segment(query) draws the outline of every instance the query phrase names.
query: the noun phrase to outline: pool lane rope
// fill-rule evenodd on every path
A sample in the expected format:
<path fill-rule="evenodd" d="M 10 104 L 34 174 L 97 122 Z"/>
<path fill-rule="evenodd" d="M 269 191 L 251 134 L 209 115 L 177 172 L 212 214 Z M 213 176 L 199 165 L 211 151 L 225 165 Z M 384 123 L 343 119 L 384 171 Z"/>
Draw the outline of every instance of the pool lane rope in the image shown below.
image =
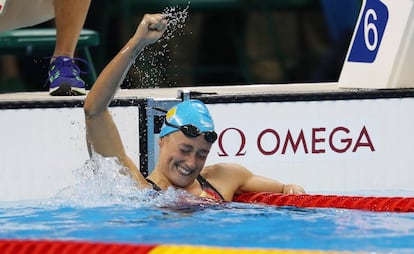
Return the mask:
<path fill-rule="evenodd" d="M 378 197 L 350 196 L 328 195 L 312 195 L 308 194 L 302 195 L 289 195 L 265 192 L 248 192 L 235 197 L 233 201 L 238 202 L 263 204 L 275 206 L 289 206 L 305 208 L 330 208 L 353 209 L 377 212 L 414 212 L 414 197 Z"/>
<path fill-rule="evenodd" d="M 147 254 L 190 254 L 194 253 L 201 254 L 217 254 L 221 253 L 228 254 L 295 254 L 336 254 L 351 253 L 349 252 L 328 251 L 310 250 L 289 250 L 242 248 L 215 247 L 205 246 L 177 245 L 156 245 L 134 244 L 109 243 L 65 241 L 41 240 L 0 240 L 0 253 L 3 254 Z"/>

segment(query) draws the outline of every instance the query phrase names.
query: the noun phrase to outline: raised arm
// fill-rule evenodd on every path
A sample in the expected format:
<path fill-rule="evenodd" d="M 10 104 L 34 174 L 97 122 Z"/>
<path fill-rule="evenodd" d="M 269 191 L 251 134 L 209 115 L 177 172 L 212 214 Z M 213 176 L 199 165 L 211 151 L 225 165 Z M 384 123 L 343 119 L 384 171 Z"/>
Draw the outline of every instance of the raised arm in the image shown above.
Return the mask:
<path fill-rule="evenodd" d="M 166 21 L 163 14 L 146 14 L 142 20 L 133 36 L 121 50 L 104 69 L 100 74 L 88 95 L 85 101 L 85 110 L 86 116 L 103 113 L 101 112 L 106 111 L 109 104 L 126 75 L 128 71 L 138 55 L 146 46 L 155 42 L 162 36 L 166 28 Z"/>
<path fill-rule="evenodd" d="M 100 74 L 87 96 L 85 100 L 84 107 L 88 148 L 106 157 L 117 157 L 121 163 L 130 169 L 133 177 L 140 182 L 145 182 L 136 166 L 126 154 L 117 128 L 108 109 L 108 106 L 137 56 L 146 46 L 155 42 L 160 38 L 166 29 L 166 21 L 163 14 L 146 14 L 140 23 L 135 33 L 121 50 L 104 69 Z"/>

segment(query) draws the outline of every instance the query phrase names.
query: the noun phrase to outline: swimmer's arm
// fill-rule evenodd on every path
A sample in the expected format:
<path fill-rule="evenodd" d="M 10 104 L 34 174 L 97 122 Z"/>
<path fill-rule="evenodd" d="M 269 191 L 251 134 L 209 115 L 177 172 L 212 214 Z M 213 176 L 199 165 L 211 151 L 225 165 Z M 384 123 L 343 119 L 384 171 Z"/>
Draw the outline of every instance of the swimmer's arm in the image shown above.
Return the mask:
<path fill-rule="evenodd" d="M 117 128 L 115 124 L 109 111 L 106 111 L 98 116 L 94 117 L 86 117 L 86 121 L 87 141 L 88 149 L 90 153 L 93 151 L 105 157 L 117 157 L 120 163 L 124 166 L 129 169 L 129 175 L 138 183 L 140 187 L 148 187 L 148 184 L 133 161 L 126 153 L 123 145 Z"/>
<path fill-rule="evenodd" d="M 304 189 L 300 186 L 293 184 L 284 184 L 278 181 L 268 178 L 261 176 L 256 175 L 252 175 L 250 178 L 246 179 L 246 181 L 242 187 L 239 189 L 244 192 L 248 192 L 252 191 L 259 192 L 268 192 L 288 194 L 305 194 L 305 193 Z"/>
<path fill-rule="evenodd" d="M 150 15 L 146 14 L 142 20 L 133 36 L 121 50 L 104 69 L 100 74 L 93 86 L 86 99 L 84 108 L 87 115 L 92 116 L 106 111 L 108 106 L 120 85 L 124 79 L 139 53 L 148 45 L 157 41 L 166 30 L 166 20 L 164 14 L 154 14 Z"/>
<path fill-rule="evenodd" d="M 118 157 L 122 163 L 126 155 L 116 126 L 108 109 L 109 104 L 116 92 L 133 62 L 141 50 L 147 45 L 154 42 L 160 38 L 165 30 L 165 23 L 164 16 L 160 14 L 145 15 L 136 32 L 124 47 L 104 69 L 99 76 L 85 100 L 84 109 L 86 121 L 88 145 L 93 147 L 94 151 L 104 156 L 113 157 Z"/>
<path fill-rule="evenodd" d="M 141 182 L 147 181 L 139 174 L 135 174 L 139 171 L 133 162 L 126 154 L 117 128 L 108 109 L 109 104 L 124 78 L 130 67 L 139 53 L 145 46 L 154 42 L 160 38 L 165 30 L 166 24 L 163 14 L 155 14 L 153 15 L 145 15 L 134 35 L 123 48 L 105 68 L 99 76 L 85 100 L 84 108 L 86 125 L 87 141 L 89 151 L 93 150 L 98 153 L 106 157 L 117 157 L 122 164 L 130 169 L 132 176 Z"/>
<path fill-rule="evenodd" d="M 230 174 L 228 179 L 232 179 L 237 183 L 236 189 L 234 194 L 239 194 L 247 192 L 268 192 L 290 194 L 304 194 L 305 192 L 303 188 L 297 185 L 293 184 L 285 184 L 280 182 L 276 180 L 254 174 L 246 168 L 241 165 L 237 164 L 223 164 L 226 169 L 221 172 Z"/>

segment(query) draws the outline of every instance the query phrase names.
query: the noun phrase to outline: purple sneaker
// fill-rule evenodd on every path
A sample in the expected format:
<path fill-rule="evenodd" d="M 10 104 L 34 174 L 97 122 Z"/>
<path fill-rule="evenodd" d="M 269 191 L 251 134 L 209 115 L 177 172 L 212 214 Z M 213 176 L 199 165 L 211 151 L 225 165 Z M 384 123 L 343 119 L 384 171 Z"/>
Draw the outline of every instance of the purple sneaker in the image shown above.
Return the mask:
<path fill-rule="evenodd" d="M 57 57 L 51 57 L 55 60 L 50 64 L 49 71 L 49 75 L 48 80 L 50 84 L 49 94 L 53 96 L 70 96 L 85 95 L 85 83 L 80 77 L 80 75 L 86 73 L 80 70 L 79 67 L 74 63 L 75 59 L 84 63 L 88 66 L 88 62 L 82 59 L 78 58 L 72 58 L 64 56 L 59 56 Z"/>

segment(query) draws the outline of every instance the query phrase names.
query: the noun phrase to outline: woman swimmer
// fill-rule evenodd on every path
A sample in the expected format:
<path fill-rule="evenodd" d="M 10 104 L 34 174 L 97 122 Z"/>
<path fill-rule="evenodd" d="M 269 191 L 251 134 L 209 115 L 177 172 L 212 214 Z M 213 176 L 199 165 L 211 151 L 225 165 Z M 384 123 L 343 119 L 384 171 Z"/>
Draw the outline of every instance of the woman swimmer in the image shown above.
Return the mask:
<path fill-rule="evenodd" d="M 246 192 L 269 192 L 291 194 L 301 194 L 306 193 L 302 187 L 292 184 L 283 184 L 274 180 L 253 174 L 242 165 L 223 163 L 204 167 L 210 148 L 217 138 L 214 128 L 214 124 L 209 112 L 204 104 L 198 100 L 186 100 L 176 105 L 168 111 L 160 133 L 159 146 L 159 158 L 157 164 L 151 174 L 146 179 L 142 176 L 138 168 L 125 152 L 118 130 L 108 109 L 109 104 L 138 54 L 148 45 L 154 43 L 162 36 L 166 29 L 167 21 L 162 14 L 147 14 L 143 18 L 134 35 L 100 74 L 86 98 L 84 107 L 86 122 L 88 147 L 105 157 L 117 157 L 122 164 L 129 169 L 132 177 L 140 186 L 157 190 L 165 189 L 171 186 L 183 189 L 196 196 L 211 198 L 217 200 L 231 201 L 234 195 Z"/>

